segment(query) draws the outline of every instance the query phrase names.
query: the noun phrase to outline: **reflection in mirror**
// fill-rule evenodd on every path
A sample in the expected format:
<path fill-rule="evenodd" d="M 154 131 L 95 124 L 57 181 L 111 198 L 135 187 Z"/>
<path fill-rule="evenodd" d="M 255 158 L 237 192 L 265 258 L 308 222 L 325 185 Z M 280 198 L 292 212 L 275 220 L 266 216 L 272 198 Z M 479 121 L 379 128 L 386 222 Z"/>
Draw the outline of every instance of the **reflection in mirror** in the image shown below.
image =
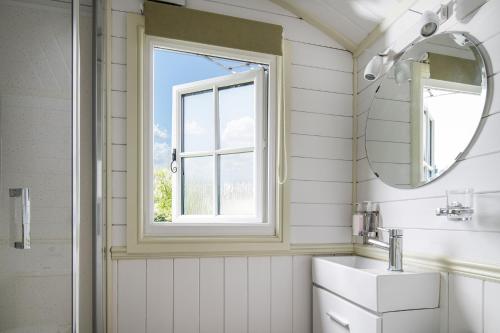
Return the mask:
<path fill-rule="evenodd" d="M 484 111 L 487 91 L 486 71 L 483 58 L 471 37 L 463 33 L 443 33 L 417 43 L 409 48 L 392 68 L 386 74 L 377 90 L 369 112 L 366 128 L 366 147 L 368 160 L 374 173 L 387 184 L 400 188 L 413 188 L 424 185 L 437 178 L 453 165 L 467 149 L 477 130 Z"/>

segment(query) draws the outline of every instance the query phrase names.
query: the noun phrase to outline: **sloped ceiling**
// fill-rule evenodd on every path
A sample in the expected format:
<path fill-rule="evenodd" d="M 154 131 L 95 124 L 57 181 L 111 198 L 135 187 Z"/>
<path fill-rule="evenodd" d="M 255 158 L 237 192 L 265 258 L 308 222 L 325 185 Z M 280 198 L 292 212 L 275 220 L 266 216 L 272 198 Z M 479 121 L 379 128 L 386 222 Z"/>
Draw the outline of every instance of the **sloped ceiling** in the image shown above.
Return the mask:
<path fill-rule="evenodd" d="M 417 9 L 435 6 L 440 0 L 270 0 L 288 10 L 307 21 L 329 35 L 336 40 L 348 50 L 354 53 L 367 46 L 375 39 L 377 35 L 386 30 L 393 22 L 407 11 L 410 10 L 418 11 Z"/>

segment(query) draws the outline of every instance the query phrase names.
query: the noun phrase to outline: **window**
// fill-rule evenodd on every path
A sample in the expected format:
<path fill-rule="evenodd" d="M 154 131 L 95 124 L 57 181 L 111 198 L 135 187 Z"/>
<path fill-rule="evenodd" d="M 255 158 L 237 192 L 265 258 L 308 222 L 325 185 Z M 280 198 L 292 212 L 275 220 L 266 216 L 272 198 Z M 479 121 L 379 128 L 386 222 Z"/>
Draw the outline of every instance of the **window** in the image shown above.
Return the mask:
<path fill-rule="evenodd" d="M 149 37 L 145 53 L 145 91 L 150 91 L 144 102 L 144 131 L 148 139 L 144 141 L 144 179 L 146 192 L 144 196 L 144 231 L 146 235 L 177 236 L 260 236 L 277 234 L 276 215 L 276 134 L 277 130 L 276 75 L 276 56 Z"/>
<path fill-rule="evenodd" d="M 448 168 L 451 161 L 455 161 L 462 152 L 463 147 L 467 147 L 469 140 L 475 134 L 478 118 L 482 115 L 475 113 L 465 113 L 457 117 L 457 111 L 463 108 L 471 109 L 483 104 L 482 90 L 481 86 L 472 85 L 455 82 L 432 79 L 422 79 L 422 123 L 421 146 L 422 152 L 420 181 L 425 181 L 433 178 L 439 171 Z M 456 123 L 460 120 L 460 126 L 450 126 L 451 123 Z"/>
<path fill-rule="evenodd" d="M 261 207 L 258 203 L 262 200 L 262 165 L 264 146 L 261 128 L 261 120 L 264 110 L 263 91 L 264 69 L 257 69 L 244 73 L 239 73 L 203 81 L 198 81 L 173 87 L 173 95 L 175 102 L 173 110 L 174 119 L 173 124 L 174 147 L 178 147 L 178 159 L 176 163 L 179 169 L 175 176 L 176 197 L 173 220 L 184 221 L 195 221 L 194 218 L 201 219 L 205 222 L 232 222 L 237 221 L 262 222 Z"/>
<path fill-rule="evenodd" d="M 424 105 L 423 124 L 423 140 L 422 144 L 423 148 L 423 177 L 422 181 L 427 181 L 431 179 L 436 174 L 437 170 L 434 164 L 434 157 L 435 143 L 434 139 L 435 135 L 434 128 L 434 120 Z"/>

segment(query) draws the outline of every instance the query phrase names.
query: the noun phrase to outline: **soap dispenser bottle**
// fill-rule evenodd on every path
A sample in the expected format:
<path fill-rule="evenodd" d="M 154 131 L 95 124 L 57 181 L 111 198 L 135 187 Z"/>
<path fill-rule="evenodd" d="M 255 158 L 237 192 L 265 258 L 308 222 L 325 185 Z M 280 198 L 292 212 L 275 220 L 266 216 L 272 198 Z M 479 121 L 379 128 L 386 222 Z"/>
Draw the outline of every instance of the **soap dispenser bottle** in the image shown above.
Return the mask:
<path fill-rule="evenodd" d="M 360 203 L 356 203 L 355 206 L 354 212 L 352 218 L 352 235 L 353 243 L 358 244 L 363 244 L 364 228 L 364 214 L 362 206 Z"/>

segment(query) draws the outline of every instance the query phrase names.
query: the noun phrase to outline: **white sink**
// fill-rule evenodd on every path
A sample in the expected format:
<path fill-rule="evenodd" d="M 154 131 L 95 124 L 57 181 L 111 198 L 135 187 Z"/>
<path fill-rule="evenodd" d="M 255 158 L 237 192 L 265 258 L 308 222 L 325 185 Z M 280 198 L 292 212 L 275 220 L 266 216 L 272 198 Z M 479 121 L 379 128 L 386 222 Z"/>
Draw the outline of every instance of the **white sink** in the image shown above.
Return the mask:
<path fill-rule="evenodd" d="M 332 292 L 368 309 L 381 313 L 394 311 L 435 308 L 439 306 L 440 275 L 436 272 L 418 272 L 414 271 L 392 272 L 387 270 L 387 262 L 356 256 L 333 256 L 331 257 L 314 257 L 312 267 L 312 278 L 314 284 Z"/>

